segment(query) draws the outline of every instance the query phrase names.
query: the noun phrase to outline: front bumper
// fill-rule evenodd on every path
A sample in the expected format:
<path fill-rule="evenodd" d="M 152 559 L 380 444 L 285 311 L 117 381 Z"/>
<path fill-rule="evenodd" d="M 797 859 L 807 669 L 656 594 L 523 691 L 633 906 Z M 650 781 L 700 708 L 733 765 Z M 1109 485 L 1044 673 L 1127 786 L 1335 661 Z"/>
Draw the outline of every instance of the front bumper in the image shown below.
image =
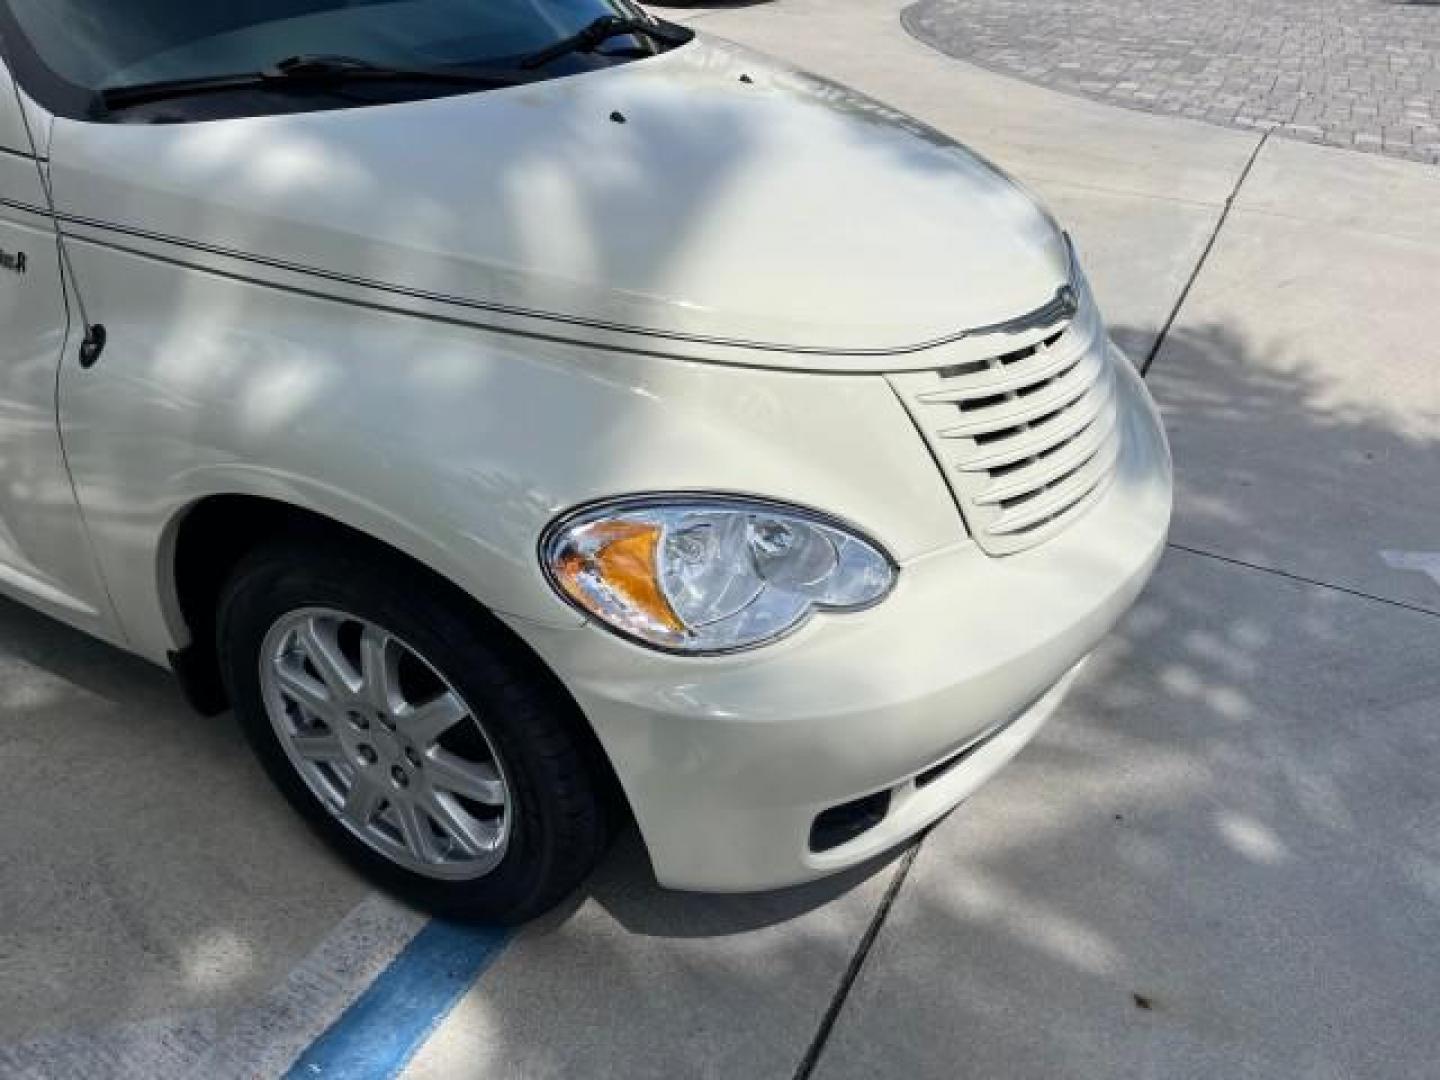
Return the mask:
<path fill-rule="evenodd" d="M 1134 601 L 1159 559 L 1172 510 L 1170 456 L 1153 404 L 1129 362 L 1116 355 L 1123 447 L 1107 493 L 1061 534 L 1026 552 L 1003 558 L 989 557 L 968 541 L 906 563 L 891 598 L 866 613 L 816 618 L 801 631 L 775 646 L 731 657 L 699 659 L 663 655 L 590 628 L 566 630 L 516 627 L 562 678 L 594 727 L 627 792 L 662 885 L 709 891 L 745 891 L 794 884 L 854 865 L 901 842 L 954 807 L 1021 749 L 1058 705 L 1077 667 Z M 829 851 L 812 851 L 810 835 L 818 814 L 881 790 L 891 792 L 887 814 L 871 828 Z M 913 780 L 1003 725 L 978 748 L 921 787 Z"/>

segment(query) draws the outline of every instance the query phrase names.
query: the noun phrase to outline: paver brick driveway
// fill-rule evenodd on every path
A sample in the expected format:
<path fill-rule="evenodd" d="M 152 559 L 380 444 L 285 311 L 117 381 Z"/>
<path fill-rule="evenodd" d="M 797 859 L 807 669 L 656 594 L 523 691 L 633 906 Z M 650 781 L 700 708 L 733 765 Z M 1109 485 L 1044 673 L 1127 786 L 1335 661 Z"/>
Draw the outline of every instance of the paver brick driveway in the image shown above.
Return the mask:
<path fill-rule="evenodd" d="M 1434 163 L 1440 162 L 1440 3 L 1432 0 L 981 0 L 922 0 L 905 12 L 905 25 L 922 40 L 951 55 L 1040 84 L 1124 106 L 1254 129 L 1273 129 L 1277 135 Z"/>

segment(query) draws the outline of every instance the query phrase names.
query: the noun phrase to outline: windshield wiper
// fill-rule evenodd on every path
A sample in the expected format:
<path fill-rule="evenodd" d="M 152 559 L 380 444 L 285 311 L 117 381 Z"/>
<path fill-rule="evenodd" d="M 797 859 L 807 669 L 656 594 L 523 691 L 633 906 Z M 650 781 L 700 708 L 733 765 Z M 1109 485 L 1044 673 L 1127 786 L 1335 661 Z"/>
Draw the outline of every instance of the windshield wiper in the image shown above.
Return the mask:
<path fill-rule="evenodd" d="M 534 81 L 534 77 L 515 70 L 485 70 L 470 68 L 411 69 L 385 66 L 357 58 L 338 56 L 300 55 L 283 60 L 262 72 L 226 74 L 113 87 L 101 90 L 97 96 L 105 111 L 109 111 L 194 95 L 248 89 L 295 89 L 358 82 L 415 82 L 492 89 Z"/>
<path fill-rule="evenodd" d="M 528 70 L 538 68 L 567 55 L 592 52 L 613 38 L 630 35 L 647 37 L 663 45 L 677 46 L 688 42 L 693 36 L 691 32 L 677 26 L 633 18 L 609 15 L 599 17 L 578 32 L 520 60 L 518 67 Z"/>

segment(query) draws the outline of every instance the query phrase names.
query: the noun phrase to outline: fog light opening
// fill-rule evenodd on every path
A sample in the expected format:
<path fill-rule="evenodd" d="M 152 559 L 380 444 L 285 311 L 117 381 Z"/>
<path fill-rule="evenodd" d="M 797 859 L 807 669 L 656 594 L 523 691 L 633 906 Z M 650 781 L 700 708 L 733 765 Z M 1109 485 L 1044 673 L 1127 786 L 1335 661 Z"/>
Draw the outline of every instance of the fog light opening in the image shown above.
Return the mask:
<path fill-rule="evenodd" d="M 886 790 L 830 808 L 817 816 L 811 828 L 809 845 L 812 852 L 818 853 L 833 850 L 857 838 L 883 821 L 890 808 L 891 792 Z"/>

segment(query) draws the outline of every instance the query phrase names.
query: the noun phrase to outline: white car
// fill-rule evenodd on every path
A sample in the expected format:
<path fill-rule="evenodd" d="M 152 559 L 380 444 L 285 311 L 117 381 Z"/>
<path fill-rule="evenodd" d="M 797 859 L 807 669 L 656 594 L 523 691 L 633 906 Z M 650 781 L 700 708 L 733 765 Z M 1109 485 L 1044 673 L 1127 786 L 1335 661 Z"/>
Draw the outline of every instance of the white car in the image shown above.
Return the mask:
<path fill-rule="evenodd" d="M 401 894 L 441 912 L 518 921 L 546 909 L 584 880 L 616 823 L 633 813 L 661 884 L 695 890 L 760 890 L 816 878 L 890 849 L 954 807 L 1034 736 L 1083 661 L 1137 596 L 1163 548 L 1172 503 L 1169 452 L 1147 390 L 1109 337 L 1066 234 L 1015 182 L 941 134 L 856 93 L 650 17 L 627 0 L 272 0 L 232 5 L 176 0 L 0 0 L 0 578 L 7 594 L 174 671 L 199 709 L 233 708 L 280 790 L 352 861 Z"/>

